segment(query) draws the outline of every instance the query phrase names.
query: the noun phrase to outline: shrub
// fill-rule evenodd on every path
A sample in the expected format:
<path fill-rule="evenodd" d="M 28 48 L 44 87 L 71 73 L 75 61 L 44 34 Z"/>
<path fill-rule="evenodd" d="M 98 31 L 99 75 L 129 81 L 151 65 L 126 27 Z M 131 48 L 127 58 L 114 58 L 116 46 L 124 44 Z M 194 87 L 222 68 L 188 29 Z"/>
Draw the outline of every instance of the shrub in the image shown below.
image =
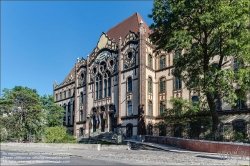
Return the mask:
<path fill-rule="evenodd" d="M 47 127 L 45 130 L 45 142 L 49 143 L 53 143 L 62 141 L 66 134 L 66 128 L 62 126 L 58 126 L 54 127 Z"/>

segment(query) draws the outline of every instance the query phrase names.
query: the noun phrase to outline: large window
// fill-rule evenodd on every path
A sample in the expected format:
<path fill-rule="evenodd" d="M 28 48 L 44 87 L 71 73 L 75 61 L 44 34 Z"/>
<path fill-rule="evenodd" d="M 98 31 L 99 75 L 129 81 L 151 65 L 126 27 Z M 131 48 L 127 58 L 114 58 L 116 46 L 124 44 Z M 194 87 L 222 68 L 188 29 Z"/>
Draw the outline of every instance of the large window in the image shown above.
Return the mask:
<path fill-rule="evenodd" d="M 62 100 L 62 93 L 60 91 L 60 100 Z"/>
<path fill-rule="evenodd" d="M 108 78 L 108 94 L 107 95 L 108 97 L 111 96 L 111 77 L 109 73 Z"/>
<path fill-rule="evenodd" d="M 56 94 L 56 101 L 58 101 L 58 94 Z"/>
<path fill-rule="evenodd" d="M 162 55 L 160 58 L 160 69 L 166 68 L 165 67 L 165 63 L 166 59 L 165 55 Z"/>
<path fill-rule="evenodd" d="M 153 106 L 152 101 L 149 101 L 148 104 L 148 114 L 149 116 L 153 116 Z"/>
<path fill-rule="evenodd" d="M 182 86 L 181 79 L 180 79 L 177 77 L 175 77 L 174 80 L 174 89 L 177 90 L 182 88 Z"/>
<path fill-rule="evenodd" d="M 131 116 L 132 114 L 132 101 L 128 101 L 127 110 L 128 108 L 128 116 Z"/>
<path fill-rule="evenodd" d="M 111 96 L 111 79 L 110 74 L 108 71 L 104 76 L 104 97 L 108 97 Z"/>
<path fill-rule="evenodd" d="M 152 78 L 150 76 L 148 79 L 148 92 L 152 93 Z"/>
<path fill-rule="evenodd" d="M 150 53 L 148 56 L 148 66 L 152 68 L 152 55 Z"/>
<path fill-rule="evenodd" d="M 164 112 L 165 108 L 165 103 L 164 102 L 160 102 L 160 114 L 162 114 Z"/>
<path fill-rule="evenodd" d="M 127 81 L 127 91 L 130 92 L 132 91 L 132 77 L 129 77 Z"/>
<path fill-rule="evenodd" d="M 96 78 L 96 88 L 95 86 L 96 94 L 96 99 L 101 99 L 102 97 L 102 77 L 99 73 L 98 76 Z"/>
<path fill-rule="evenodd" d="M 166 81 L 165 83 L 165 78 L 161 78 L 160 81 L 160 93 L 166 92 L 165 91 L 165 85 Z"/>

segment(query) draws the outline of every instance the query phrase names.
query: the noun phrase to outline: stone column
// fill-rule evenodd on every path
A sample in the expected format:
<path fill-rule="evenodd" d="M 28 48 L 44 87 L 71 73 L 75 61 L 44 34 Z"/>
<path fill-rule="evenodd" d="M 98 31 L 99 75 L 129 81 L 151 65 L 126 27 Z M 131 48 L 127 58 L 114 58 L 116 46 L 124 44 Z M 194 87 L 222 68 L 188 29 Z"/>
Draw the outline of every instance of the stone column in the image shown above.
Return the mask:
<path fill-rule="evenodd" d="M 118 64 L 119 62 L 118 67 L 119 65 L 118 74 L 118 104 L 117 109 L 118 113 L 117 120 L 117 125 L 121 125 L 122 121 L 121 120 L 121 114 L 122 116 L 121 109 L 121 105 L 122 101 L 121 96 L 121 81 L 122 77 L 121 79 L 122 75 L 121 73 L 122 67 L 121 60 L 122 56 L 121 51 L 122 39 L 120 36 L 119 40 L 118 49 Z"/>
<path fill-rule="evenodd" d="M 146 31 L 143 24 L 143 23 L 142 19 L 140 22 L 139 29 L 139 58 L 138 56 L 139 64 L 139 73 L 138 78 L 139 76 L 138 82 L 139 86 L 138 91 L 139 97 L 138 116 L 138 123 L 137 134 L 140 135 L 145 135 L 146 133 L 145 118 L 144 114 L 145 110 L 146 96 L 146 80 L 145 82 L 146 76 L 146 50 L 145 35 Z"/>

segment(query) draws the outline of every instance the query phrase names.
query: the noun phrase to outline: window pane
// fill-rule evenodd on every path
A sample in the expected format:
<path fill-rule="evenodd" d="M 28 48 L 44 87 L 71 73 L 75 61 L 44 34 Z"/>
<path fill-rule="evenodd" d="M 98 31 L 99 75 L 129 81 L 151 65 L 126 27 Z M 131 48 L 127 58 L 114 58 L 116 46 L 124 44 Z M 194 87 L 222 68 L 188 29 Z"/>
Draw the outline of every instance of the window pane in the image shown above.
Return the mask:
<path fill-rule="evenodd" d="M 130 101 L 128 101 L 128 116 L 132 115 L 132 102 Z"/>
<path fill-rule="evenodd" d="M 128 79 L 128 92 L 131 92 L 132 90 L 132 78 L 130 76 Z"/>

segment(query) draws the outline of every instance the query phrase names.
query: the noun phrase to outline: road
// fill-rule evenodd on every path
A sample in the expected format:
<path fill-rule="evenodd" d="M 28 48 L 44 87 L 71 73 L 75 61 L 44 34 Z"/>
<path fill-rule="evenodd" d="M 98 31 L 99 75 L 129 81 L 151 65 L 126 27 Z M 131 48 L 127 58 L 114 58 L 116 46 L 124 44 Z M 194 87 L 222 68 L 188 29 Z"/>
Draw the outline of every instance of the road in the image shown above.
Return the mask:
<path fill-rule="evenodd" d="M 88 150 L 66 149 L 57 148 L 39 147 L 31 147 L 5 146 L 1 146 L 1 165 L 58 165 L 56 166 L 65 165 L 130 165 L 250 165 L 249 159 L 240 161 L 232 158 L 221 158 L 221 156 L 205 153 L 199 152 L 194 153 L 188 152 L 182 153 L 166 151 L 152 150 L 144 150 L 140 149 L 136 150 L 103 150 L 99 151 L 95 150 Z"/>

